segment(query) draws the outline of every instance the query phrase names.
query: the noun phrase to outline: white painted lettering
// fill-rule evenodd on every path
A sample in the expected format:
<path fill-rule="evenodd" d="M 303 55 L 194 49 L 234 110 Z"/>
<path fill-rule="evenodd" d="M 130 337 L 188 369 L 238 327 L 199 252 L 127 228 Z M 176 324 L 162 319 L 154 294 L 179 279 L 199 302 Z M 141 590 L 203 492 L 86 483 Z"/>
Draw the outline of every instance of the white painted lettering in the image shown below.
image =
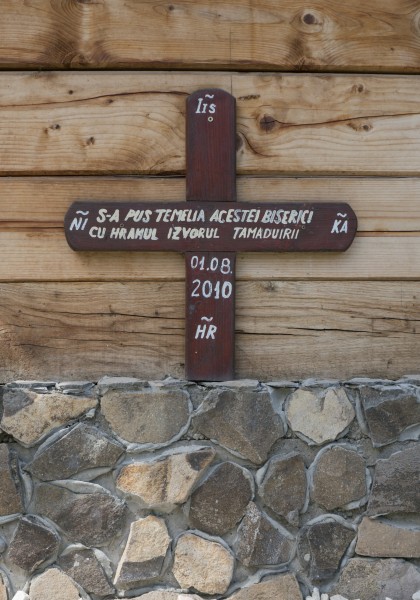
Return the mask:
<path fill-rule="evenodd" d="M 302 213 L 301 220 L 302 224 L 306 224 L 308 222 L 307 220 L 309 212 L 308 210 L 304 210 Z"/>
<path fill-rule="evenodd" d="M 217 326 L 210 324 L 208 327 L 207 336 L 206 334 L 206 339 L 215 339 L 215 334 L 217 331 Z"/>
<path fill-rule="evenodd" d="M 265 210 L 265 212 L 263 215 L 261 222 L 264 223 L 271 223 L 274 211 L 269 210 Z"/>
<path fill-rule="evenodd" d="M 113 214 L 109 216 L 109 222 L 119 222 L 120 216 L 119 216 L 120 214 L 119 209 L 115 209 L 114 213 Z"/>
<path fill-rule="evenodd" d="M 99 209 L 98 213 L 97 222 L 102 223 L 106 221 L 107 211 L 108 210 L 101 208 L 103 209 Z"/>
<path fill-rule="evenodd" d="M 139 220 L 139 213 L 143 211 L 141 211 L 130 209 L 127 214 L 125 218 L 125 221 L 130 220 L 128 219 Z"/>
<path fill-rule="evenodd" d="M 339 232 L 338 228 L 341 223 L 342 223 L 341 219 L 336 219 L 334 222 L 333 226 L 331 230 L 331 233 L 334 234 L 338 234 Z"/>
<path fill-rule="evenodd" d="M 165 209 L 155 209 L 156 217 L 156 222 L 160 222 L 161 220 L 162 215 L 165 211 Z"/>
<path fill-rule="evenodd" d="M 91 227 L 89 231 L 89 236 L 93 238 L 95 238 L 104 239 L 106 234 L 106 228 L 104 227 Z"/>
<path fill-rule="evenodd" d="M 195 334 L 195 339 L 204 339 L 205 331 L 206 333 L 207 325 L 205 324 L 203 325 L 197 325 L 197 326 Z"/>
<path fill-rule="evenodd" d="M 287 224 L 289 223 L 289 219 L 290 211 L 284 211 L 283 214 L 282 220 L 282 224 L 286 225 Z"/>
<path fill-rule="evenodd" d="M 218 329 L 216 325 L 212 324 L 207 325 L 206 323 L 197 325 L 195 335 L 195 339 L 211 339 L 215 340 L 215 335 Z M 214 317 L 208 318 L 203 316 L 201 320 L 212 321 Z"/>
<path fill-rule="evenodd" d="M 130 209 L 127 214 L 125 218 L 125 221 L 131 220 L 137 223 L 139 222 L 148 223 L 152 214 L 152 210 L 144 210 Z"/>
<path fill-rule="evenodd" d="M 87 218 L 79 217 L 75 217 L 72 221 L 70 227 L 70 231 L 74 230 L 75 229 L 76 231 L 80 230 L 84 230 L 87 224 L 88 220 Z"/>
<path fill-rule="evenodd" d="M 297 224 L 298 212 L 299 211 L 293 210 L 292 210 L 290 214 L 289 224 Z"/>

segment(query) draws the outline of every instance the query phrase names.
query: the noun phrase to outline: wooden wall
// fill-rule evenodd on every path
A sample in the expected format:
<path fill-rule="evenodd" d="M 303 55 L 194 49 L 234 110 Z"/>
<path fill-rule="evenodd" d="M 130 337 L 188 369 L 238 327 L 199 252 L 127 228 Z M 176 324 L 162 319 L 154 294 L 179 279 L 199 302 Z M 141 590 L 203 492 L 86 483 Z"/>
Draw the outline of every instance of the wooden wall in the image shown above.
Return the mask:
<path fill-rule="evenodd" d="M 420 6 L 419 0 L 321 0 L 310 4 L 295 0 L 52 0 L 0 1 L 0 382 L 18 378 L 97 379 L 106 374 L 158 378 L 167 374 L 183 377 L 184 329 L 184 258 L 175 254 L 117 253 L 74 253 L 66 246 L 62 216 L 75 199 L 185 200 L 185 96 L 202 87 L 222 87 L 237 97 L 238 201 L 316 200 L 349 202 L 359 217 L 359 230 L 353 246 L 345 254 L 239 254 L 237 276 L 237 376 L 270 379 L 318 377 L 343 378 L 362 376 L 395 378 L 420 369 Z"/>

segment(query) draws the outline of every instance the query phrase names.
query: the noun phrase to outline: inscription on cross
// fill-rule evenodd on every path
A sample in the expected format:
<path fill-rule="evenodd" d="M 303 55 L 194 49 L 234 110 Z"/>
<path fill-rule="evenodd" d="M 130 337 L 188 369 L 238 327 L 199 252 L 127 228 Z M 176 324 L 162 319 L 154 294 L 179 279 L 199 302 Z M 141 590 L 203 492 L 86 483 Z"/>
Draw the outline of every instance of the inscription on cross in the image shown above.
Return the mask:
<path fill-rule="evenodd" d="M 186 377 L 191 380 L 223 381 L 234 378 L 234 339 L 235 261 L 236 252 L 344 251 L 352 244 L 357 228 L 357 218 L 350 206 L 343 203 L 249 203 L 233 204 L 236 200 L 235 99 L 225 91 L 217 89 L 205 89 L 190 95 L 187 100 L 186 123 L 186 203 L 109 202 L 78 201 L 71 205 L 65 217 L 65 230 L 67 241 L 73 250 L 177 251 L 186 255 Z"/>

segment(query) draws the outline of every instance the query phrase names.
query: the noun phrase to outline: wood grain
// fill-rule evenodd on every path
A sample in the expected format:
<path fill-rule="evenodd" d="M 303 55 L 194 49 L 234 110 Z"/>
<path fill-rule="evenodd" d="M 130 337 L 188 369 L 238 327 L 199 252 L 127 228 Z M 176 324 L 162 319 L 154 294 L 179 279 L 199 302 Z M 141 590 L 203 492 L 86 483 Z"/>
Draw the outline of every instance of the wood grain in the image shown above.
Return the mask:
<path fill-rule="evenodd" d="M 236 377 L 256 377 L 262 380 L 313 377 L 346 378 L 360 375 L 396 378 L 409 372 L 417 372 L 420 348 L 419 323 L 420 282 L 307 282 L 261 281 L 239 283 L 237 287 Z M 0 381 L 22 378 L 96 379 L 104 375 L 134 376 L 148 378 L 160 378 L 167 374 L 183 378 L 184 334 L 184 286 L 181 282 L 119 283 L 66 283 L 40 284 L 0 284 Z"/>
<path fill-rule="evenodd" d="M 206 87 L 223 87 L 237 96 L 237 158 L 239 174 L 378 175 L 418 175 L 420 168 L 420 77 L 395 76 L 245 75 L 171 73 L 114 73 L 112 77 L 104 73 L 51 73 L 41 74 L 3 73 L 3 87 L 0 93 L 0 175 L 49 174 L 182 174 L 185 169 L 185 97 L 206 82 Z"/>
<path fill-rule="evenodd" d="M 0 21 L 0 67 L 7 68 L 194 68 L 254 69 L 374 71 L 419 72 L 419 4 L 412 0 L 327 0 L 309 3 L 298 0 L 265 0 L 245 3 L 238 0 L 214 0 L 210 1 L 178 0 L 175 4 L 158 0 L 98 0 L 32 0 L 28 2 L 2 0 L 2 17 Z"/>
<path fill-rule="evenodd" d="M 350 250 L 343 254 L 241 254 L 237 256 L 236 376 L 264 379 L 362 376 L 394 378 L 418 370 L 420 273 L 420 76 L 232 74 L 210 72 L 206 73 L 94 72 L 3 73 L 0 96 L 0 380 L 21 378 L 96 379 L 105 374 L 159 378 L 167 374 L 184 376 L 184 260 L 177 254 L 127 253 L 73 253 L 66 244 L 62 226 L 64 213 L 73 201 L 86 199 L 172 201 L 185 201 L 185 96 L 202 87 L 221 87 L 236 96 L 238 108 L 238 202 L 303 201 L 348 202 L 359 216 L 359 234 Z M 12 4 L 24 20 L 11 19 L 11 2 L 5 0 L 7 32 L 0 45 L 5 49 L 31 10 L 36 12 L 28 22 L 28 34 L 6 66 L 21 65 L 20 48 L 25 45 L 27 65 L 59 55 L 57 66 L 82 67 L 96 54 L 97 66 L 116 65 L 116 46 L 110 34 L 108 58 L 99 44 L 89 51 L 98 24 L 113 13 L 113 29 L 119 26 L 113 1 L 44 3 L 40 0 Z M 264 63 L 258 41 L 264 33 L 272 45 L 292 42 L 278 36 L 277 28 L 261 18 L 268 1 L 251 12 L 255 34 L 242 21 L 243 32 L 254 44 L 250 51 Z M 388 43 L 386 30 L 403 12 L 414 28 L 415 2 L 402 3 L 394 14 L 391 0 L 376 7 L 382 11 L 382 43 Z M 163 9 L 163 4 L 128 1 L 120 8 L 132 17 L 140 10 Z M 318 34 L 310 34 L 321 17 L 311 9 L 315 21 L 295 20 L 293 28 L 306 27 L 314 44 Z M 357 47 L 373 41 L 356 34 L 352 32 L 354 61 L 359 61 Z M 232 61 L 240 61 L 234 53 L 239 29 L 230 21 Z M 232 3 L 212 7 L 233 16 L 237 6 Z M 399 60 L 415 71 L 414 62 L 400 51 Z M 193 2 L 188 7 L 196 16 L 204 5 Z M 361 3 L 357 14 L 364 16 L 362 29 L 369 20 Z M 142 62 L 125 63 L 122 58 L 117 66 L 140 66 Z M 339 12 L 334 0 L 325 13 Z M 384 69 L 390 63 L 383 47 Z M 217 31 L 223 30 L 223 19 L 218 18 Z M 67 21 L 58 29 L 64 10 Z M 411 33 L 400 43 L 410 45 Z M 224 52 L 221 40 L 215 51 Z M 342 16 L 351 9 L 340 6 Z M 213 59 L 208 46 L 203 52 Z M 302 52 L 310 58 L 307 44 Z M 43 28 L 51 15 L 48 31 Z"/>
<path fill-rule="evenodd" d="M 55 178 L 0 178 L 0 247 L 3 259 L 0 266 L 0 281 L 73 280 L 114 280 L 183 279 L 185 275 L 182 259 L 178 254 L 159 255 L 146 253 L 74 253 L 66 245 L 63 228 L 64 214 L 71 203 L 78 198 L 121 200 L 179 201 L 185 198 L 185 180 L 171 178 Z M 341 256 L 332 254 L 320 255 L 240 255 L 238 276 L 242 279 L 282 277 L 295 280 L 304 277 L 319 279 L 367 279 L 371 277 L 381 279 L 415 279 L 420 277 L 419 263 L 420 207 L 420 179 L 302 178 L 264 178 L 244 177 L 238 179 L 239 201 L 335 201 L 338 197 L 350 203 L 358 216 L 359 234 L 354 247 Z"/>
<path fill-rule="evenodd" d="M 4 231 L 0 237 L 0 253 L 2 257 L 0 268 L 0 281 L 181 281 L 186 277 L 182 255 L 174 253 L 132 252 L 74 252 L 67 245 L 63 232 L 39 229 L 35 232 L 21 231 Z M 356 237 L 350 249 L 343 253 L 323 252 L 237 254 L 237 280 L 254 280 L 275 279 L 298 280 L 304 278 L 311 280 L 420 280 L 420 235 L 370 235 Z"/>
<path fill-rule="evenodd" d="M 237 179 L 238 202 L 332 202 L 341 201 L 351 204 L 358 217 L 358 232 L 371 232 L 397 233 L 420 232 L 420 178 L 389 178 L 301 177 L 262 177 L 244 176 Z M 7 230 L 35 231 L 39 229 L 62 228 L 65 213 L 74 201 L 82 199 L 120 201 L 181 202 L 186 200 L 185 179 L 170 177 L 105 177 L 0 177 L 0 232 Z"/>

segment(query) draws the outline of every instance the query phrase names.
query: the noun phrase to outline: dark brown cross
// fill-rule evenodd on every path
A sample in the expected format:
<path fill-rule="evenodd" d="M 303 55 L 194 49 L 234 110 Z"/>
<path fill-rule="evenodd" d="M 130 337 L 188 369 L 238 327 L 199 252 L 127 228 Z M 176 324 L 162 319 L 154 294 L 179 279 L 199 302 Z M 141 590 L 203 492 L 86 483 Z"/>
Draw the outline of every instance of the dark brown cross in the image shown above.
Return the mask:
<path fill-rule="evenodd" d="M 190 204 L 179 203 L 97 202 L 87 201 L 73 203 L 65 217 L 66 239 L 73 250 L 88 250 L 175 251 L 184 253 L 186 260 L 186 377 L 191 380 L 223 381 L 234 378 L 235 252 L 271 251 L 345 251 L 353 241 L 357 227 L 357 218 L 349 205 L 341 203 L 236 203 L 235 98 L 225 91 L 217 89 L 205 89 L 190 95 L 187 100 L 186 130 L 187 200 Z"/>

